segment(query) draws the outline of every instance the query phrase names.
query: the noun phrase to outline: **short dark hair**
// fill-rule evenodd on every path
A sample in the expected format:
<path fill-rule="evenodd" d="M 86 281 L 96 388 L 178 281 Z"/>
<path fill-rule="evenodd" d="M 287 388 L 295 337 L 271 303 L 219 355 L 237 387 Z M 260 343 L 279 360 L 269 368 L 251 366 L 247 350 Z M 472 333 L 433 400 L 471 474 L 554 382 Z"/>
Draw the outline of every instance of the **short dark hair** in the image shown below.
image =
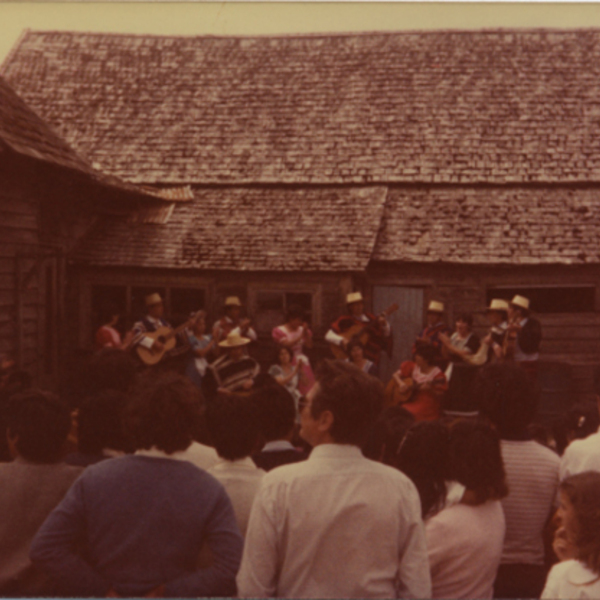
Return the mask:
<path fill-rule="evenodd" d="M 349 355 L 354 347 L 360 347 L 364 354 L 364 344 L 356 337 L 352 337 L 349 342 L 347 346 L 347 352 Z"/>
<path fill-rule="evenodd" d="M 488 500 L 500 500 L 509 493 L 505 479 L 505 473 L 498 434 L 489 424 L 483 422 L 465 421 L 455 422 L 450 429 L 450 471 L 452 479 L 459 482 L 469 490 L 475 492 L 476 501 L 481 504 Z"/>
<path fill-rule="evenodd" d="M 219 456 L 228 460 L 240 459 L 251 455 L 256 448 L 259 436 L 259 423 L 256 404 L 247 397 L 231 395 L 222 397 L 209 405 L 207 413 L 207 420 L 212 439 Z"/>
<path fill-rule="evenodd" d="M 557 417 L 552 424 L 552 431 L 558 453 L 562 455 L 569 442 L 574 439 L 584 439 L 589 435 L 596 432 L 600 426 L 600 417 L 597 402 L 584 400 L 576 403 L 566 412 Z"/>
<path fill-rule="evenodd" d="M 489 419 L 499 432 L 501 439 L 511 435 L 524 433 L 536 415 L 539 399 L 539 387 L 535 385 L 522 367 L 509 363 L 500 363 L 486 366 L 480 372 L 474 382 L 473 393 L 478 402 L 481 414 Z"/>
<path fill-rule="evenodd" d="M 341 361 L 325 360 L 318 370 L 316 380 L 319 385 L 311 405 L 311 414 L 315 419 L 325 410 L 331 411 L 334 418 L 330 433 L 336 443 L 346 443 L 362 446 L 369 432 L 372 425 L 381 412 L 383 404 L 383 386 L 380 381 L 359 370 L 353 365 Z"/>
<path fill-rule="evenodd" d="M 438 512 L 442 507 L 446 494 L 446 481 L 448 477 L 448 453 L 449 449 L 448 432 L 444 425 L 437 421 L 422 421 L 414 424 L 408 431 L 398 451 L 395 466 L 409 477 L 415 485 L 421 499 L 422 517 L 426 516 L 432 511 Z"/>
<path fill-rule="evenodd" d="M 305 311 L 301 306 L 296 304 L 289 305 L 286 315 L 286 323 L 295 318 L 304 320 L 305 316 Z"/>
<path fill-rule="evenodd" d="M 472 328 L 473 324 L 473 315 L 470 313 L 459 313 L 455 320 L 457 321 L 461 321 L 465 323 L 470 327 L 468 328 Z"/>
<path fill-rule="evenodd" d="M 199 426 L 203 412 L 203 399 L 199 390 L 189 379 L 175 373 L 163 373 L 149 376 L 134 391 L 131 401 L 126 408 L 124 417 L 125 431 L 131 439 L 135 449 L 149 449 L 154 446 L 168 454 L 187 449 L 193 440 Z"/>
<path fill-rule="evenodd" d="M 560 489 L 568 498 L 574 508 L 577 522 L 577 530 L 575 534 L 575 544 L 577 551 L 577 559 L 582 562 L 597 575 L 600 575 L 600 509 L 600 473 L 595 471 L 587 471 L 568 477 L 560 484 Z"/>
<path fill-rule="evenodd" d="M 277 384 L 262 387 L 256 390 L 252 396 L 252 400 L 257 408 L 257 412 L 260 432 L 266 442 L 283 439 L 291 432 L 294 427 L 296 419 L 296 409 L 293 396 L 282 386 Z"/>
<path fill-rule="evenodd" d="M 65 403 L 60 400 L 58 396 L 50 392 L 34 389 L 14 395 L 10 400 L 6 412 L 6 423 L 8 432 L 13 436 L 17 436 L 16 447 L 19 454 L 27 460 L 36 463 L 53 463 L 60 460 L 64 444 L 71 427 L 70 411 Z"/>
<path fill-rule="evenodd" d="M 415 344 L 415 350 L 414 354 L 420 356 L 430 365 L 434 364 L 437 357 L 438 353 L 436 349 L 431 343 L 427 342 L 417 341 Z"/>
<path fill-rule="evenodd" d="M 279 356 L 281 351 L 283 350 L 287 351 L 291 360 L 293 360 L 294 356 L 293 352 L 292 352 L 291 348 L 282 345 L 278 345 L 274 353 L 275 359 L 275 364 L 279 364 L 280 360 Z"/>
<path fill-rule="evenodd" d="M 123 412 L 127 403 L 127 396 L 122 392 L 115 390 L 104 390 L 86 399 L 78 410 L 78 450 L 85 454 L 100 454 L 104 448 L 110 448 L 115 450 L 126 451 L 128 447 L 123 428 Z"/>
<path fill-rule="evenodd" d="M 123 350 L 115 348 L 103 348 L 91 358 L 88 369 L 88 391 L 90 395 L 99 391 L 107 389 L 112 389 L 126 392 L 130 390 L 134 383 L 136 375 L 137 363 L 131 354 Z"/>
<path fill-rule="evenodd" d="M 400 405 L 385 408 L 373 425 L 368 436 L 367 440 L 363 446 L 363 452 L 364 456 L 373 460 L 380 461 L 388 465 L 396 465 L 398 449 L 406 434 L 415 421 L 414 415 Z"/>

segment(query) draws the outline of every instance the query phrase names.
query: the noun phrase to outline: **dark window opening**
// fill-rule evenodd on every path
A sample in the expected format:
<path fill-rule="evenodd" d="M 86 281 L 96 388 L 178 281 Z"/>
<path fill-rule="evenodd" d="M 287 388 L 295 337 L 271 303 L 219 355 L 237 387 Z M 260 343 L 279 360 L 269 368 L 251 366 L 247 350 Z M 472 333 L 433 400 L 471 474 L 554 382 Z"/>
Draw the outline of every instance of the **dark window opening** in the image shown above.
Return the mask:
<path fill-rule="evenodd" d="M 101 326 L 107 323 L 107 319 L 110 318 L 109 312 L 117 310 L 120 315 L 120 319 L 116 326 L 122 335 L 127 327 L 128 323 L 126 323 L 127 301 L 126 286 L 121 286 L 94 285 L 91 290 L 92 296 L 92 324 L 95 331 Z"/>
<path fill-rule="evenodd" d="M 170 293 L 170 317 L 172 325 L 177 326 L 187 320 L 191 314 L 205 308 L 206 304 L 205 295 L 205 289 L 189 288 L 171 288 Z"/>
<path fill-rule="evenodd" d="M 306 322 L 310 324 L 312 317 L 312 294 L 303 292 L 290 292 L 275 291 L 271 292 L 258 292 L 256 299 L 256 315 L 255 320 L 256 328 L 259 333 L 268 333 L 275 327 L 284 323 L 287 311 L 291 305 L 298 305 L 304 309 Z"/>
<path fill-rule="evenodd" d="M 503 288 L 487 288 L 487 306 L 494 297 L 510 301 L 517 294 L 530 299 L 530 307 L 532 311 L 542 314 L 547 313 L 566 313 L 593 312 L 595 308 L 595 286 L 573 286 L 569 287 L 525 287 Z"/>

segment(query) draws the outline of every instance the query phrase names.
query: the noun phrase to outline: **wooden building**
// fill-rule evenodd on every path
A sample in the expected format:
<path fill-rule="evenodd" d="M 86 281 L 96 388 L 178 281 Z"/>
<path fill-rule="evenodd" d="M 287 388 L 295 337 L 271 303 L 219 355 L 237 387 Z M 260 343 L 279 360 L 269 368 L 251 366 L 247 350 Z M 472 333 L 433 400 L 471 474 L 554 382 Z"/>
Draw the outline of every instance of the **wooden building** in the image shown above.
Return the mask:
<path fill-rule="evenodd" d="M 544 327 L 543 360 L 570 367 L 578 396 L 590 396 L 594 369 L 600 362 L 600 76 L 600 31 L 518 31 L 383 33 L 270 37 L 170 37 L 27 31 L 1 69 L 19 94 L 94 167 L 129 183 L 157 189 L 173 188 L 163 208 L 99 220 L 70 256 L 69 272 L 78 290 L 79 344 L 89 343 L 98 299 L 113 297 L 133 314 L 145 292 L 159 289 L 173 315 L 204 305 L 215 317 L 225 295 L 240 295 L 265 338 L 291 302 L 304 304 L 319 335 L 341 311 L 345 292 L 361 288 L 377 311 L 398 300 L 402 308 L 394 315 L 395 355 L 389 369 L 406 356 L 430 298 L 446 302 L 450 322 L 461 311 L 476 311 L 478 331 L 485 330 L 484 308 L 492 297 L 528 296 Z"/>

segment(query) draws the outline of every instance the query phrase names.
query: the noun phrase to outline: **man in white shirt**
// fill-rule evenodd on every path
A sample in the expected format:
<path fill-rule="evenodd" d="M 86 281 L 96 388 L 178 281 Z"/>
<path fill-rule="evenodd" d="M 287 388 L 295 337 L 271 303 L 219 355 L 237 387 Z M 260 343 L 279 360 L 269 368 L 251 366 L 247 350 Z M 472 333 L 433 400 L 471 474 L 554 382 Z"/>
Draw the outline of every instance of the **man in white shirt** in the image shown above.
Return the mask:
<path fill-rule="evenodd" d="M 265 475 L 252 509 L 246 539 L 245 551 L 237 580 L 239 597 L 363 598 L 428 598 L 431 594 L 429 567 L 418 494 L 412 482 L 396 469 L 364 458 L 359 448 L 382 407 L 383 389 L 379 382 L 347 363 L 326 361 L 317 376 L 317 382 L 306 398 L 301 414 L 301 436 L 314 447 L 308 460 L 274 469 Z"/>

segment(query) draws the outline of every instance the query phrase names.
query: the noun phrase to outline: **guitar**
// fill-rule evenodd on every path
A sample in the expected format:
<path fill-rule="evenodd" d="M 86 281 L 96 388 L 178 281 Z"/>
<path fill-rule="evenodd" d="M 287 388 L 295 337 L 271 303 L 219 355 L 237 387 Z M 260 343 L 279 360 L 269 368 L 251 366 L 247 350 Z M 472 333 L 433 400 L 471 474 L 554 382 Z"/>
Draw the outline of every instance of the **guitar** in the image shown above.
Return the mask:
<path fill-rule="evenodd" d="M 347 345 L 355 336 L 362 344 L 366 344 L 371 334 L 377 327 L 377 322 L 361 323 L 357 323 L 339 335 L 344 338 Z M 348 354 L 342 347 L 332 343 L 329 343 L 330 347 L 333 354 L 336 359 L 343 359 L 348 358 Z M 382 316 L 386 318 L 395 312 L 399 309 L 399 304 L 395 303 L 391 305 L 378 316 Z"/>
<path fill-rule="evenodd" d="M 385 388 L 384 397 L 384 404 L 383 408 L 387 408 L 391 406 L 401 405 L 410 402 L 413 398 L 413 394 L 415 391 L 414 382 L 411 377 L 406 378 L 402 378 L 402 382 L 408 387 L 401 391 L 396 380 L 392 376 L 392 378 Z"/>
<path fill-rule="evenodd" d="M 195 313 L 186 322 L 174 329 L 165 326 L 159 328 L 153 332 L 147 332 L 142 335 L 151 339 L 160 341 L 164 346 L 162 350 L 158 350 L 153 347 L 147 348 L 139 344 L 135 347 L 137 354 L 144 364 L 151 366 L 156 364 L 161 361 L 165 354 L 173 350 L 176 344 L 176 335 L 192 324 L 195 318 Z"/>

